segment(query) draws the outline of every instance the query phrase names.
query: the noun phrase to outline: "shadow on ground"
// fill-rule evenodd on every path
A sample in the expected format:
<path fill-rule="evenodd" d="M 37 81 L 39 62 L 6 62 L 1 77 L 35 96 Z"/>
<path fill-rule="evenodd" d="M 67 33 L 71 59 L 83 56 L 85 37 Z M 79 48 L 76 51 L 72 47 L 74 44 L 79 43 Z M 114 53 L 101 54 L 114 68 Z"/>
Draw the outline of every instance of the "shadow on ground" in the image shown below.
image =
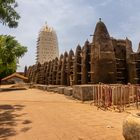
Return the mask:
<path fill-rule="evenodd" d="M 7 140 L 9 137 L 17 135 L 18 133 L 15 128 L 16 128 L 16 126 L 20 123 L 24 124 L 22 125 L 26 125 L 30 123 L 32 122 L 29 120 L 24 120 L 20 119 L 21 116 L 26 115 L 26 113 L 22 113 L 22 114 L 18 111 L 24 110 L 22 109 L 26 106 L 20 105 L 11 105 L 5 104 L 7 105 L 0 105 L 0 139 L 3 140 Z M 24 126 L 20 132 L 25 132 L 27 131 L 31 128 L 26 126 L 25 128 Z M 26 131 L 22 131 L 25 130 L 26 130 Z"/>

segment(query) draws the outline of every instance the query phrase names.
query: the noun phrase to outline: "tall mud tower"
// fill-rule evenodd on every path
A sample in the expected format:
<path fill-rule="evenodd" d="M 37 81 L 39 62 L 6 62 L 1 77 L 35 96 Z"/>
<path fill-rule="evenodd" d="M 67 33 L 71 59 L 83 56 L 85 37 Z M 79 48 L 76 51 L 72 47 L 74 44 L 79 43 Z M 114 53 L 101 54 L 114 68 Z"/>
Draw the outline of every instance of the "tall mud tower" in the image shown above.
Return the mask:
<path fill-rule="evenodd" d="M 112 42 L 110 36 L 106 27 L 104 23 L 101 20 L 97 23 L 93 37 L 93 40 L 91 44 L 91 83 L 100 83 L 98 82 L 107 83 L 116 83 L 116 63 L 114 50 Z"/>
<path fill-rule="evenodd" d="M 39 63 L 43 64 L 44 62 L 48 62 L 56 58 L 57 57 L 59 57 L 58 42 L 56 33 L 53 29 L 53 28 L 47 26 L 49 25 L 45 25 L 41 30 L 39 34 L 39 36 L 37 42 L 37 63 Z"/>

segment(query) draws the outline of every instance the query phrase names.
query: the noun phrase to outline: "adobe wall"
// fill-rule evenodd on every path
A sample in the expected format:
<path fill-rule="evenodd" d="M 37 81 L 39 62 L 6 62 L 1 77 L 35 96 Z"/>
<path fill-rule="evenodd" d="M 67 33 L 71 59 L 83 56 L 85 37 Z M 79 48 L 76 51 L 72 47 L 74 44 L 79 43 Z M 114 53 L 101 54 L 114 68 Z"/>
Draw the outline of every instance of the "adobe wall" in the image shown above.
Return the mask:
<path fill-rule="evenodd" d="M 128 38 L 124 39 L 117 39 L 111 38 L 104 23 L 101 21 L 99 21 L 96 26 L 93 36 L 92 42 L 86 41 L 82 48 L 79 44 L 74 53 L 71 49 L 68 53 L 66 52 L 59 57 L 61 58 L 55 58 L 54 60 L 41 64 L 39 63 L 29 67 L 28 70 L 25 70 L 29 80 L 29 82 L 47 85 L 63 85 L 68 86 L 72 85 L 91 84 L 96 84 L 100 83 L 111 84 L 119 83 L 124 84 L 130 83 L 135 84 L 140 84 L 140 51 L 134 53 L 132 49 L 132 43 Z"/>

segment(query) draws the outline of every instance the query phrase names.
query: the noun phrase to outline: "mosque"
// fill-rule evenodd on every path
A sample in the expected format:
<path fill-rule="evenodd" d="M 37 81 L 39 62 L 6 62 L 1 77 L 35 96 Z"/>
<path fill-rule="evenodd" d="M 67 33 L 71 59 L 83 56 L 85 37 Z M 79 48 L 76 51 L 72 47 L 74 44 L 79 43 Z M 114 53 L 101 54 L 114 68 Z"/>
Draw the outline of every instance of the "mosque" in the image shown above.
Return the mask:
<path fill-rule="evenodd" d="M 46 59 L 38 61 L 39 63 L 29 67 L 27 74 L 30 82 L 48 85 L 48 84 L 57 85 L 65 85 L 70 86 L 68 85 L 91 84 L 95 84 L 99 83 L 114 84 L 118 83 L 127 84 L 127 83 L 138 84 L 140 83 L 140 44 L 138 50 L 135 54 L 132 49 L 132 43 L 128 38 L 124 39 L 116 39 L 110 36 L 106 26 L 100 18 L 96 25 L 92 40 L 91 42 L 85 40 L 85 44 L 82 47 L 78 45 L 75 53 L 71 50 L 62 54 L 61 54 L 60 58 L 57 57 L 52 60 Z M 53 50 L 56 55 L 59 51 Z"/>

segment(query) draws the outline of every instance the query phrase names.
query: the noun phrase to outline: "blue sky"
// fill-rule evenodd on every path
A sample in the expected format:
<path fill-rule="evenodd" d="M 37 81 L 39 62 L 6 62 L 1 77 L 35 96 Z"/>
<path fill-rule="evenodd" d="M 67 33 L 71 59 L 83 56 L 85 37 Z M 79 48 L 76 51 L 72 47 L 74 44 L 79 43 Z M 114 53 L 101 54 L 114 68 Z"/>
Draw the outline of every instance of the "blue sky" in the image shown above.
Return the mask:
<path fill-rule="evenodd" d="M 90 34 L 93 34 L 95 26 L 99 19 L 102 18 L 102 20 L 106 25 L 111 36 L 118 39 L 120 38 L 125 39 L 127 36 L 132 42 L 133 46 L 133 50 L 136 51 L 140 40 L 140 7 L 139 9 L 140 4 L 140 0 L 80 0 L 35 0 L 37 1 L 31 0 L 17 0 L 19 5 L 17 9 L 16 9 L 19 13 L 21 15 L 21 19 L 19 21 L 19 26 L 15 29 L 11 29 L 5 26 L 0 25 L 0 34 L 9 34 L 15 36 L 18 41 L 23 45 L 28 47 L 28 52 L 20 61 L 18 71 L 22 71 L 25 65 L 29 66 L 35 64 L 36 48 L 36 43 L 39 32 L 41 28 L 47 20 L 48 25 L 53 27 L 56 32 L 58 37 L 59 47 L 60 54 L 71 49 L 75 50 L 76 47 L 79 43 L 82 47 L 86 39 L 91 40 Z"/>

